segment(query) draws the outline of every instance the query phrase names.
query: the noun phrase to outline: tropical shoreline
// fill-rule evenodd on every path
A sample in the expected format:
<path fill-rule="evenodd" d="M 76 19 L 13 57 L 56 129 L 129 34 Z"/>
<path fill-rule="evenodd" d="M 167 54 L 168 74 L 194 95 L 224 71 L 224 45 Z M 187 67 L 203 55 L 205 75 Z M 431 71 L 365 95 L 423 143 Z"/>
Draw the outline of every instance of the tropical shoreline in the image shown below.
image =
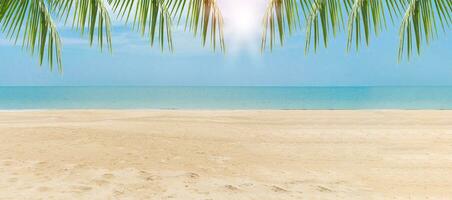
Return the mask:
<path fill-rule="evenodd" d="M 244 110 L 54 110 L 0 111 L 0 199 L 210 199 L 386 199 L 390 198 L 413 199 L 445 199 L 451 195 L 452 179 L 452 145 L 452 111 L 428 110 L 407 111 L 403 110 Z"/>
<path fill-rule="evenodd" d="M 175 110 L 285 110 L 340 110 L 393 109 L 422 110 L 427 109 L 452 109 L 452 87 L 321 87 L 317 88 L 307 87 L 184 87 L 176 86 L 172 87 L 94 87 L 0 87 L 0 109 L 49 109 L 53 110 L 60 109 L 108 109 L 133 110 L 152 109 Z"/>

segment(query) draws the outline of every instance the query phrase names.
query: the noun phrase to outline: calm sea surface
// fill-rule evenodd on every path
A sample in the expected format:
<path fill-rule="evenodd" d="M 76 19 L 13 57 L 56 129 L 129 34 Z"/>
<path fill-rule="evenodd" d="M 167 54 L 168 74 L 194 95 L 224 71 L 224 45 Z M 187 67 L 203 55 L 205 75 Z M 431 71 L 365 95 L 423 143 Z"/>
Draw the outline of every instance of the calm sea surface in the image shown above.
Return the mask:
<path fill-rule="evenodd" d="M 139 109 L 143 108 L 152 109 L 452 109 L 452 87 L 0 87 L 0 109 L 4 110 L 29 109 Z"/>

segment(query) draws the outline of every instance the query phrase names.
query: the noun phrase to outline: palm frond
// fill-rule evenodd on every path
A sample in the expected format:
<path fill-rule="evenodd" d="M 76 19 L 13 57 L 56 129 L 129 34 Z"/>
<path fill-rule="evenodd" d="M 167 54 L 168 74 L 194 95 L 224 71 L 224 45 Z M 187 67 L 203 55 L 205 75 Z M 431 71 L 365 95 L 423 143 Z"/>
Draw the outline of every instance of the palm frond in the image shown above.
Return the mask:
<path fill-rule="evenodd" d="M 306 33 L 305 52 L 308 52 L 312 44 L 314 51 L 318 48 L 320 40 L 323 40 L 324 46 L 328 47 L 328 41 L 331 35 L 334 37 L 342 28 L 345 24 L 343 19 L 348 16 L 347 23 L 347 50 L 351 49 L 354 41 L 357 51 L 363 39 L 366 45 L 368 45 L 373 31 L 376 36 L 385 29 L 389 17 L 393 25 L 403 17 L 399 34 L 400 39 L 399 50 L 399 60 L 402 56 L 403 52 L 407 51 L 408 59 L 411 54 L 413 45 L 415 42 L 417 51 L 419 54 L 423 41 L 428 44 L 436 35 L 440 25 L 443 30 L 449 29 L 452 22 L 452 0 L 300 0 L 299 4 L 294 4 L 292 0 L 270 0 L 264 19 L 264 30 L 262 38 L 262 49 L 264 49 L 267 41 L 272 49 L 278 33 L 281 44 L 283 44 L 284 39 L 287 35 L 286 30 L 290 33 L 297 26 L 295 22 L 299 15 L 304 15 L 306 22 Z"/>
<path fill-rule="evenodd" d="M 112 6 L 114 12 L 118 14 L 120 18 L 126 20 L 128 23 L 133 17 L 133 27 L 139 31 L 142 36 L 148 35 L 152 47 L 157 38 L 161 48 L 163 50 L 165 46 L 165 37 L 166 39 L 166 44 L 171 51 L 173 49 L 172 34 L 172 18 L 168 8 L 168 3 L 164 0 L 109 0 L 109 2 Z"/>
<path fill-rule="evenodd" d="M 61 20 L 62 18 L 66 24 L 71 17 L 72 27 L 81 32 L 83 36 L 88 28 L 88 33 L 90 45 L 93 45 L 96 33 L 97 31 L 97 37 L 98 45 L 102 51 L 105 41 L 107 43 L 108 49 L 112 49 L 111 32 L 111 22 L 106 2 L 103 0 L 47 0 L 51 6 L 52 9 Z"/>
<path fill-rule="evenodd" d="M 273 49 L 274 45 L 276 42 L 276 37 L 278 37 L 281 45 L 283 45 L 286 34 L 292 34 L 296 29 L 299 25 L 299 13 L 298 9 L 297 0 L 270 0 L 265 12 L 263 20 L 263 28 L 261 44 L 261 50 L 264 51 L 268 43 L 270 50 Z M 301 0 L 303 6 L 305 1 L 309 0 Z M 288 33 L 286 33 L 285 29 L 288 29 Z"/>
<path fill-rule="evenodd" d="M 172 12 L 174 16 L 178 18 L 179 22 L 185 14 L 186 21 L 185 25 L 185 29 L 189 29 L 196 37 L 198 33 L 201 35 L 202 45 L 205 46 L 210 32 L 210 39 L 213 49 L 216 50 L 218 43 L 220 49 L 224 52 L 226 51 L 226 47 L 224 37 L 224 22 L 223 17 L 216 1 L 217 0 L 168 0 L 172 8 Z"/>
<path fill-rule="evenodd" d="M 449 27 L 452 22 L 451 16 L 452 10 L 452 1 L 448 0 L 410 0 L 404 15 L 399 31 L 399 61 L 403 58 L 404 51 L 406 51 L 408 59 L 410 58 L 415 41 L 417 55 L 420 54 L 421 46 L 424 39 L 428 45 L 437 33 L 437 22 L 439 21 L 444 31 L 446 26 Z"/>
<path fill-rule="evenodd" d="M 47 55 L 47 60 L 52 71 L 55 60 L 59 70 L 62 71 L 61 50 L 61 41 L 55 25 L 50 14 L 47 6 L 44 0 L 2 0 L 0 7 L 0 23 L 2 32 L 11 40 L 16 44 L 22 37 L 22 46 L 28 49 L 32 55 L 36 52 L 38 52 L 39 63 L 42 65 L 45 55 Z"/>
<path fill-rule="evenodd" d="M 309 13 L 306 13 L 306 35 L 305 50 L 306 54 L 309 50 L 311 45 L 311 39 L 314 46 L 314 51 L 316 51 L 318 46 L 321 33 L 322 35 L 324 47 L 328 47 L 328 38 L 331 31 L 334 37 L 340 28 L 343 24 L 343 8 L 348 5 L 343 3 L 347 1 L 339 0 L 313 0 L 309 9 Z"/>
<path fill-rule="evenodd" d="M 0 19 L 3 18 L 4 15 L 7 10 L 8 6 L 7 8 L 7 3 L 9 3 L 9 1 L 0 1 Z"/>
<path fill-rule="evenodd" d="M 387 24 L 386 16 L 389 15 L 392 22 L 394 22 L 394 18 L 401 15 L 402 9 L 405 6 L 406 2 L 405 0 L 353 0 L 350 12 L 348 18 L 348 29 L 347 50 L 350 50 L 352 46 L 353 40 L 355 41 L 355 48 L 358 50 L 363 37 L 366 45 L 369 45 L 371 32 L 372 28 L 375 35 L 378 35 Z"/>

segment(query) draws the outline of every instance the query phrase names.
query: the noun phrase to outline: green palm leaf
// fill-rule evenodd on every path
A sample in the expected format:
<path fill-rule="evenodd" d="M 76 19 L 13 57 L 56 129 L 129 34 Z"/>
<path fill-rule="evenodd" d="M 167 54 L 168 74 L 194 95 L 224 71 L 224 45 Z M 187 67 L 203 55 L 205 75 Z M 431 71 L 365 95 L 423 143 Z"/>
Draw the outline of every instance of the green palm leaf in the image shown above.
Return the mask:
<path fill-rule="evenodd" d="M 172 30 L 172 19 L 175 18 L 180 22 L 183 17 L 186 21 L 186 29 L 194 33 L 195 36 L 200 33 L 203 46 L 206 44 L 210 32 L 211 43 L 215 51 L 218 42 L 221 50 L 225 50 L 224 36 L 223 31 L 223 18 L 215 0 L 109 0 L 114 12 L 118 14 L 120 18 L 129 21 L 133 18 L 133 22 L 134 28 L 138 29 L 142 35 L 148 35 L 152 46 L 157 38 L 162 50 L 165 45 L 171 50 L 173 49 Z"/>
<path fill-rule="evenodd" d="M 142 36 L 148 35 L 152 46 L 154 45 L 155 39 L 158 39 L 161 49 L 163 50 L 165 43 L 165 37 L 166 39 L 166 44 L 171 51 L 173 49 L 172 34 L 172 18 L 168 8 L 168 3 L 164 0 L 108 0 L 114 11 L 118 14 L 120 18 L 126 20 L 127 23 L 133 18 L 133 27 L 139 30 Z"/>
<path fill-rule="evenodd" d="M 372 31 L 377 36 L 387 25 L 388 15 L 394 25 L 400 19 L 401 23 L 399 34 L 400 39 L 399 50 L 399 60 L 405 51 L 409 59 L 415 42 L 417 52 L 419 53 L 423 42 L 428 44 L 437 34 L 440 25 L 443 31 L 450 27 L 451 22 L 452 4 L 452 0 L 299 0 L 299 4 L 292 0 L 269 0 L 269 5 L 264 16 L 262 42 L 262 49 L 264 49 L 268 41 L 272 49 L 278 31 L 279 39 L 282 45 L 287 34 L 284 33 L 288 30 L 290 34 L 297 26 L 297 22 L 298 16 L 305 16 L 306 36 L 305 52 L 308 52 L 311 46 L 316 50 L 320 41 L 323 40 L 324 46 L 327 47 L 330 35 L 335 36 L 340 31 L 344 24 L 344 17 L 348 17 L 347 28 L 347 50 L 350 50 L 354 41 L 357 50 L 364 37 L 365 45 L 369 44 Z"/>
<path fill-rule="evenodd" d="M 305 14 L 306 16 L 306 33 L 305 52 L 309 51 L 312 42 L 314 47 L 314 51 L 316 51 L 320 40 L 320 36 L 322 33 L 323 42 L 325 47 L 329 46 L 328 45 L 328 38 L 331 31 L 334 37 L 340 28 L 343 24 L 343 8 L 347 6 L 347 4 L 342 4 L 347 1 L 337 0 L 313 0 L 310 5 L 309 11 Z"/>
<path fill-rule="evenodd" d="M 415 42 L 417 54 L 420 54 L 421 46 L 423 39 L 428 45 L 437 33 L 438 21 L 443 29 L 444 31 L 447 25 L 448 28 L 452 22 L 451 16 L 452 10 L 452 1 L 448 0 L 409 0 L 408 7 L 405 12 L 400 28 L 399 35 L 400 39 L 399 50 L 399 60 L 403 58 L 404 51 L 406 51 L 409 60 L 414 45 L 413 39 Z"/>
<path fill-rule="evenodd" d="M 185 20 L 185 27 L 196 35 L 201 35 L 202 44 L 206 45 L 209 36 L 214 50 L 219 46 L 221 50 L 225 51 L 225 46 L 223 30 L 223 18 L 220 10 L 215 0 L 41 0 L 0 0 L 0 29 L 5 36 L 16 43 L 21 41 L 23 47 L 33 54 L 38 52 L 40 65 L 46 56 L 51 70 L 55 62 L 62 71 L 61 52 L 61 41 L 54 22 L 51 16 L 56 16 L 65 22 L 72 21 L 72 26 L 83 35 L 87 32 L 92 46 L 97 33 L 97 41 L 102 51 L 105 42 L 110 50 L 112 45 L 111 36 L 111 24 L 108 8 L 109 4 L 120 17 L 128 22 L 132 17 L 134 28 L 139 30 L 142 35 L 148 35 L 152 46 L 157 39 L 163 51 L 165 44 L 171 50 L 173 49 L 172 34 L 172 19 L 176 17 L 178 21 Z M 440 28 L 446 32 L 452 22 L 452 0 L 295 0 L 270 0 L 264 16 L 261 46 L 263 51 L 268 44 L 271 50 L 278 39 L 283 46 L 285 37 L 292 34 L 300 26 L 300 16 L 304 16 L 306 29 L 306 40 L 305 51 L 308 52 L 311 46 L 316 50 L 321 39 L 325 47 L 328 46 L 329 37 L 334 36 L 344 27 L 344 18 L 347 17 L 347 49 L 350 50 L 354 41 L 357 50 L 364 37 L 365 45 L 369 44 L 372 32 L 377 35 L 386 27 L 388 14 L 394 24 L 401 20 L 399 31 L 399 60 L 403 58 L 405 52 L 409 59 L 415 45 L 416 53 L 420 53 L 423 43 L 429 44 L 437 35 Z"/>
<path fill-rule="evenodd" d="M 203 46 L 205 46 L 210 34 L 210 39 L 213 49 L 215 51 L 219 43 L 219 49 L 224 52 L 226 51 L 226 47 L 224 39 L 224 29 L 223 31 L 224 22 L 223 17 L 216 1 L 217 0 L 168 0 L 170 5 L 172 9 L 172 13 L 177 17 L 179 22 L 180 22 L 183 16 L 185 16 L 186 23 L 185 24 L 185 29 L 189 29 L 196 37 L 199 32 L 201 36 Z"/>
<path fill-rule="evenodd" d="M 61 20 L 62 18 L 66 24 L 71 17 L 72 21 L 72 27 L 81 32 L 83 36 L 88 28 L 88 33 L 90 45 L 93 45 L 96 33 L 97 31 L 97 40 L 100 48 L 102 51 L 105 41 L 109 49 L 111 50 L 112 43 L 111 38 L 111 22 L 106 3 L 104 0 L 47 0 L 51 6 L 52 9 Z"/>
<path fill-rule="evenodd" d="M 299 24 L 299 13 L 297 4 L 297 0 L 270 0 L 264 15 L 263 24 L 263 28 L 261 44 L 261 50 L 265 50 L 266 46 L 269 45 L 270 50 L 273 49 L 275 42 L 276 44 L 277 36 L 281 45 L 285 44 L 284 43 L 284 39 L 287 34 L 285 30 L 288 29 L 288 35 L 292 34 L 295 31 Z"/>
<path fill-rule="evenodd" d="M 12 40 L 16 43 L 20 40 L 22 41 L 22 46 L 28 49 L 31 54 L 38 52 L 39 62 L 42 65 L 45 55 L 47 55 L 47 60 L 52 71 L 55 60 L 59 70 L 62 71 L 61 52 L 61 41 L 55 25 L 52 19 L 47 6 L 44 0 L 2 0 L 0 7 L 0 23 L 2 32 L 6 35 L 6 37 Z"/>

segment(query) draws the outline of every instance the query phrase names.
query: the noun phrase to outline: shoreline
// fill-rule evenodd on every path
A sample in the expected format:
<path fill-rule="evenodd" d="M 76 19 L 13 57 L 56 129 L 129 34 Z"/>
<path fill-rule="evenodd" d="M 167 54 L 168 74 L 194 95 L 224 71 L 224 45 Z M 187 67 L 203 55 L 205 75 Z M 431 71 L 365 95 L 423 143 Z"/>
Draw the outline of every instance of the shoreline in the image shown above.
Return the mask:
<path fill-rule="evenodd" d="M 451 196 L 452 178 L 452 111 L 432 110 L 416 111 L 394 110 L 225 110 L 51 110 L 19 112 L 11 111 L 0 111 L 0 199 L 221 199 L 393 199 L 445 199 Z"/>

